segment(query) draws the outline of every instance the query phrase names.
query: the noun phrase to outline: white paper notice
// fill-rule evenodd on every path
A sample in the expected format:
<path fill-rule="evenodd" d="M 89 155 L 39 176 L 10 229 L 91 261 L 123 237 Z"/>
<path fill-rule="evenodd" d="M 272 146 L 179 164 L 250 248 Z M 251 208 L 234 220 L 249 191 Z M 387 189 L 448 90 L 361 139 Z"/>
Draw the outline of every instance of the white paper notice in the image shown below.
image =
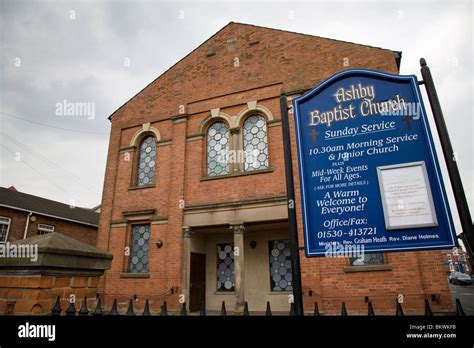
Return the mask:
<path fill-rule="evenodd" d="M 379 167 L 379 173 L 380 187 L 382 191 L 382 196 L 386 227 L 388 229 L 401 229 L 423 227 L 437 226 L 437 220 L 430 189 L 425 167 L 423 161 L 411 164 L 404 164 L 396 166 Z"/>

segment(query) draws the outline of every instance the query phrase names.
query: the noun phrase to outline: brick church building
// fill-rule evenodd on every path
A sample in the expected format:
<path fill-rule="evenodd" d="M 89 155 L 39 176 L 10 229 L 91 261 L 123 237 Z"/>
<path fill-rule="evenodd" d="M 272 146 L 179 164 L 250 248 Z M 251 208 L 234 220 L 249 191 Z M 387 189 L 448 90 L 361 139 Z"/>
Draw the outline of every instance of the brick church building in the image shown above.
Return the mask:
<path fill-rule="evenodd" d="M 136 307 L 142 306 L 145 299 L 150 299 L 155 310 L 166 300 L 169 308 L 179 308 L 184 299 L 190 311 L 198 311 L 203 301 L 208 311 L 219 310 L 223 300 L 230 311 L 241 311 L 246 300 L 251 311 L 264 311 L 268 300 L 274 311 L 288 312 L 292 285 L 280 102 L 281 92 L 287 96 L 289 103 L 328 77 L 344 69 L 363 68 L 398 74 L 401 52 L 319 37 L 231 22 L 147 86 L 110 116 L 111 130 L 98 236 L 98 247 L 114 255 L 112 266 L 102 279 L 101 292 L 108 305 L 114 297 L 124 304 L 129 298 L 137 298 Z M 349 314 L 367 314 L 367 301 L 371 301 L 376 314 L 394 314 L 396 296 L 403 294 L 403 309 L 407 314 L 423 313 L 424 299 L 428 298 L 434 311 L 451 311 L 452 304 L 441 253 L 437 251 L 369 254 L 360 259 L 338 258 L 306 258 L 301 250 L 301 270 L 305 311 L 310 311 L 316 301 L 323 314 L 339 314 L 344 300 Z M 293 117 L 290 112 L 290 124 L 300 247 L 303 242 L 297 159 Z"/>

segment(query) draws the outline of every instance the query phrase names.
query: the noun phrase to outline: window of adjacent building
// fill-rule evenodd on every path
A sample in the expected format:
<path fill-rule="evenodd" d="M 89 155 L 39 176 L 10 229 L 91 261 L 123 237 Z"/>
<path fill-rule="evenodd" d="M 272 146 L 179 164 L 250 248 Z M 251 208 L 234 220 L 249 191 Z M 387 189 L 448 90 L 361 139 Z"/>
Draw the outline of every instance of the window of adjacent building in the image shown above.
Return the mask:
<path fill-rule="evenodd" d="M 132 237 L 131 244 L 130 257 L 129 272 L 136 273 L 148 273 L 148 264 L 149 260 L 148 256 L 150 235 L 150 224 L 141 224 L 139 225 L 132 225 Z"/>
<path fill-rule="evenodd" d="M 233 244 L 217 244 L 217 291 L 234 291 L 234 261 Z"/>
<path fill-rule="evenodd" d="M 268 153 L 267 134 L 266 123 L 264 117 L 257 115 L 253 115 L 246 119 L 243 125 L 243 147 L 245 160 L 244 163 L 244 170 L 247 171 L 265 169 L 269 167 Z"/>
<path fill-rule="evenodd" d="M 355 266 L 370 265 L 374 265 L 383 264 L 384 262 L 383 254 L 379 253 L 376 254 L 372 253 L 367 253 L 365 254 L 359 258 L 350 258 L 350 261 L 351 265 Z"/>
<path fill-rule="evenodd" d="M 39 224 L 38 227 L 37 234 L 39 235 L 43 235 L 45 234 L 54 232 L 55 229 L 54 226 L 43 224 Z"/>
<path fill-rule="evenodd" d="M 140 144 L 139 151 L 138 163 L 137 178 L 137 186 L 146 186 L 154 184 L 155 163 L 156 153 L 156 141 L 154 136 L 151 135 L 144 138 Z"/>
<path fill-rule="evenodd" d="M 229 130 L 225 123 L 221 122 L 216 122 L 210 126 L 207 132 L 207 176 L 215 176 L 229 174 L 230 170 L 228 161 L 229 153 Z"/>
<path fill-rule="evenodd" d="M 291 259 L 291 255 L 289 243 L 289 240 L 274 240 L 269 242 L 269 258 L 271 291 L 292 291 L 292 282 Z"/>
<path fill-rule="evenodd" d="M 10 227 L 11 219 L 6 217 L 0 217 L 0 243 L 5 243 L 7 240 Z"/>

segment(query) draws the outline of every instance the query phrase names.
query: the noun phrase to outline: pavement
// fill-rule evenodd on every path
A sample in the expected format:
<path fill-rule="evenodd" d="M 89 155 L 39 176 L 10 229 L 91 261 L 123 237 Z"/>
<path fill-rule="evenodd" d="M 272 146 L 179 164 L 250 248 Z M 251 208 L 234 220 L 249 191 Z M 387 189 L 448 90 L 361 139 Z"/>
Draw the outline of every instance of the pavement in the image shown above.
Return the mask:
<path fill-rule="evenodd" d="M 474 285 L 461 285 L 463 286 L 450 284 L 449 285 L 452 295 L 453 303 L 454 305 L 457 297 L 460 301 L 466 315 L 474 315 Z"/>

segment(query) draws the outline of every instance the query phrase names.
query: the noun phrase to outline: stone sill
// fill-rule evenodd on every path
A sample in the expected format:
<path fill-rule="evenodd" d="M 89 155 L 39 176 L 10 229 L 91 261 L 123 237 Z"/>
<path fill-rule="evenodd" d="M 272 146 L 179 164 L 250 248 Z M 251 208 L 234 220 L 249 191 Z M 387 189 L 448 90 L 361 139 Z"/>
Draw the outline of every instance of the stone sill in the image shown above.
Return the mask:
<path fill-rule="evenodd" d="M 269 292 L 268 295 L 283 295 L 287 296 L 289 294 L 293 294 L 293 292 L 291 291 L 271 291 L 273 292 Z"/>
<path fill-rule="evenodd" d="M 137 190 L 151 188 L 155 188 L 155 187 L 154 183 L 153 185 L 139 186 L 131 186 L 127 189 L 130 191 L 131 190 Z"/>
<path fill-rule="evenodd" d="M 214 291 L 214 295 L 235 295 L 235 292 L 233 291 Z"/>
<path fill-rule="evenodd" d="M 390 264 L 381 264 L 379 265 L 374 265 L 354 266 L 348 266 L 344 267 L 344 273 L 361 272 L 382 271 L 391 271 L 392 269 L 392 265 Z"/>
<path fill-rule="evenodd" d="M 120 278 L 149 278 L 150 276 L 150 274 L 148 273 L 121 273 L 120 276 Z"/>
<path fill-rule="evenodd" d="M 252 171 L 242 172 L 237 172 L 229 174 L 222 175 L 216 176 L 204 176 L 200 178 L 200 181 L 204 181 L 220 179 L 230 178 L 243 176 L 257 174 L 274 172 L 272 168 L 268 168 L 266 169 L 256 170 Z"/>

